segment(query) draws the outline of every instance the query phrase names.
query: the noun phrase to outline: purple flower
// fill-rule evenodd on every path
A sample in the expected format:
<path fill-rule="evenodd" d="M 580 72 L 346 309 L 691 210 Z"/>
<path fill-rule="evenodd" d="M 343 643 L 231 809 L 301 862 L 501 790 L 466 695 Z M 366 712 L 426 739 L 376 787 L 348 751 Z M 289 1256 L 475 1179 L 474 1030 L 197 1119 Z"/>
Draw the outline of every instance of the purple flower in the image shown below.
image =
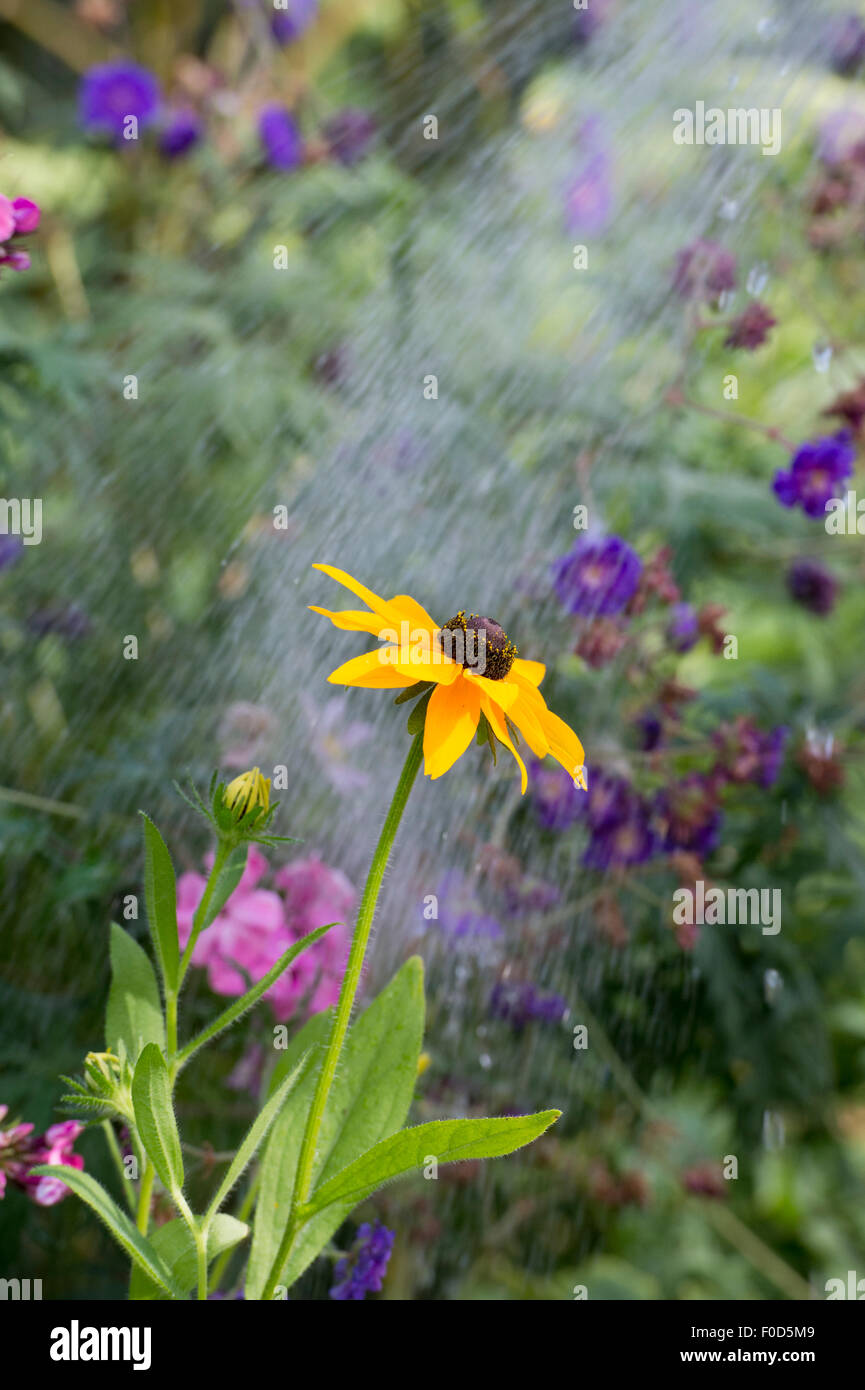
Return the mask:
<path fill-rule="evenodd" d="M 579 133 L 583 157 L 568 187 L 565 198 L 565 220 L 568 231 L 572 234 L 596 235 L 608 225 L 612 214 L 614 198 L 612 178 L 612 162 L 598 117 L 590 117 L 583 125 Z"/>
<path fill-rule="evenodd" d="M 368 151 L 377 133 L 377 125 L 373 118 L 365 111 L 359 108 L 345 108 L 329 119 L 323 127 L 323 133 L 331 152 L 340 163 L 347 167 L 351 167 L 360 161 Z"/>
<path fill-rule="evenodd" d="M 650 823 L 648 807 L 641 797 L 632 792 L 626 813 L 622 818 L 605 824 L 593 832 L 583 858 L 584 866 L 604 871 L 616 867 L 626 867 L 644 863 L 657 852 L 657 840 Z"/>
<path fill-rule="evenodd" d="M 755 300 L 748 304 L 744 311 L 730 323 L 729 330 L 724 342 L 724 347 L 741 348 L 752 351 L 761 346 L 767 339 L 769 331 L 778 322 L 765 305 Z"/>
<path fill-rule="evenodd" d="M 585 810 L 586 819 L 592 832 L 603 831 L 623 822 L 633 811 L 637 795 L 629 782 L 625 779 L 614 774 L 600 773 L 589 780 L 588 791 L 583 794 L 581 805 Z"/>
<path fill-rule="evenodd" d="M 351 1300 L 358 1301 L 363 1300 L 367 1292 L 376 1292 L 381 1289 L 387 1269 L 396 1234 L 377 1221 L 373 1224 L 364 1222 L 358 1230 L 355 1241 L 349 1253 L 338 1261 L 334 1270 L 334 1284 L 328 1293 L 331 1299 L 344 1301 Z"/>
<path fill-rule="evenodd" d="M 441 879 L 436 896 L 439 907 L 438 925 L 447 936 L 456 941 L 473 941 L 498 940 L 503 934 L 502 927 L 496 919 L 484 911 L 484 906 L 477 898 L 472 886 L 458 869 L 450 869 Z"/>
<path fill-rule="evenodd" d="M 734 288 L 736 283 L 736 258 L 715 241 L 700 239 L 679 251 L 673 279 L 674 288 L 683 297 L 713 302 L 723 292 Z"/>
<path fill-rule="evenodd" d="M 582 814 L 582 803 L 586 793 L 577 787 L 572 778 L 561 767 L 538 762 L 531 763 L 529 787 L 532 804 L 539 823 L 543 829 L 560 831 L 569 828 Z"/>
<path fill-rule="evenodd" d="M 768 790 L 777 780 L 789 731 L 786 726 L 777 726 L 768 732 L 761 731 L 750 717 L 740 716 L 731 724 L 723 724 L 714 735 L 713 741 L 720 754 L 714 774 L 722 780 L 738 783 L 751 782 Z"/>
<path fill-rule="evenodd" d="M 27 628 L 39 637 L 54 633 L 68 640 L 76 640 L 89 635 L 93 627 L 87 613 L 77 605 L 70 604 L 63 606 L 54 606 L 34 611 L 27 620 Z"/>
<path fill-rule="evenodd" d="M 159 150 L 167 158 L 172 159 L 182 157 L 200 140 L 202 133 L 202 123 L 196 112 L 190 109 L 182 109 L 171 112 L 159 136 Z"/>
<path fill-rule="evenodd" d="M 79 118 L 85 128 L 99 130 L 119 141 L 124 138 L 125 123 L 130 116 L 135 117 L 140 127 L 155 120 L 159 104 L 159 88 L 155 76 L 148 70 L 124 59 L 90 68 L 84 75 L 79 92 Z"/>
<path fill-rule="evenodd" d="M 800 505 L 807 516 L 817 518 L 824 516 L 827 502 L 837 495 L 842 483 L 852 474 L 856 451 L 850 433 L 844 429 L 837 434 L 802 443 L 793 456 L 789 470 L 777 471 L 773 484 L 773 490 L 783 505 L 789 507 Z"/>
<path fill-rule="evenodd" d="M 308 28 L 315 16 L 317 9 L 317 0 L 278 0 L 272 0 L 273 13 L 270 23 L 271 31 L 276 42 L 283 46 L 293 42 Z"/>
<path fill-rule="evenodd" d="M 286 108 L 276 105 L 270 105 L 260 110 L 258 123 L 259 133 L 268 162 L 275 168 L 285 171 L 296 169 L 301 164 L 303 153 L 303 141 L 295 118 Z"/>
<path fill-rule="evenodd" d="M 834 606 L 837 592 L 837 581 L 819 562 L 804 557 L 794 560 L 787 574 L 787 587 L 793 599 L 804 607 L 817 615 L 824 616 L 830 612 Z"/>
<path fill-rule="evenodd" d="M 717 847 L 722 819 L 715 788 L 712 782 L 700 774 L 693 773 L 664 789 L 656 799 L 655 814 L 664 850 L 668 852 L 681 849 L 704 855 Z"/>
<path fill-rule="evenodd" d="M 835 72 L 844 76 L 852 76 L 865 58 L 865 26 L 858 15 L 852 13 L 834 20 L 830 33 L 831 44 L 830 63 Z"/>
<path fill-rule="evenodd" d="M 689 603 L 676 603 L 671 609 L 666 632 L 667 639 L 671 647 L 679 653 L 684 653 L 692 649 L 698 640 L 700 635 L 698 613 Z"/>
<path fill-rule="evenodd" d="M 23 541 L 20 536 L 10 534 L 0 535 L 0 571 L 9 568 L 19 560 L 23 552 Z"/>
<path fill-rule="evenodd" d="M 635 725 L 638 731 L 640 748 L 644 751 L 653 751 L 660 746 L 663 736 L 663 722 L 657 713 L 651 710 L 646 710 L 636 718 Z"/>
<path fill-rule="evenodd" d="M 568 1005 L 562 996 L 555 994 L 542 994 L 532 982 L 515 980 L 500 980 L 494 987 L 490 997 L 489 1010 L 493 1017 L 508 1022 L 515 1031 L 521 1031 L 529 1022 L 558 1023 L 567 1013 Z"/>
<path fill-rule="evenodd" d="M 621 538 L 613 535 L 598 539 L 580 536 L 569 553 L 555 561 L 552 570 L 553 583 L 558 598 L 566 612 L 591 617 L 612 615 L 620 612 L 636 592 L 642 571 L 642 562 L 634 550 Z"/>

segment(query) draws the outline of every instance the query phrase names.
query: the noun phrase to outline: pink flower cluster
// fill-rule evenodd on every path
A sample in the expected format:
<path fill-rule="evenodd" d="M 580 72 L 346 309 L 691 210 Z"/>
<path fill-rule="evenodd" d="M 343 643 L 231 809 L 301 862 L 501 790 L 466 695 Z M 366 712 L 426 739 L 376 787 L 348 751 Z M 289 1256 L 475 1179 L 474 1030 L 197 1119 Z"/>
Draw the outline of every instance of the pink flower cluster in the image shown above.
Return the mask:
<path fill-rule="evenodd" d="M 21 197 L 11 200 L 0 194 L 0 266 L 7 266 L 14 271 L 22 271 L 30 268 L 30 258 L 28 254 L 5 243 L 13 243 L 20 237 L 33 232 L 37 229 L 40 219 L 40 208 L 35 202 Z"/>
<path fill-rule="evenodd" d="M 70 1188 L 57 1178 L 33 1175 L 31 1169 L 37 1165 L 46 1164 L 68 1166 L 79 1170 L 84 1168 L 84 1158 L 72 1152 L 72 1146 L 85 1126 L 75 1121 L 65 1121 L 52 1126 L 42 1135 L 33 1135 L 34 1125 L 29 1123 L 18 1123 L 5 1130 L 0 1129 L 0 1200 L 4 1196 L 8 1179 L 16 1184 L 41 1206 L 53 1206 L 69 1193 Z M 8 1113 L 7 1105 L 0 1105 L 0 1124 Z"/>
<path fill-rule="evenodd" d="M 292 1017 L 303 1004 L 311 1014 L 336 1003 L 347 954 L 350 934 L 348 924 L 356 899 L 356 891 L 344 874 L 311 855 L 282 867 L 272 877 L 273 889 L 258 886 L 270 867 L 264 855 L 252 844 L 240 883 L 212 924 L 200 936 L 192 953 L 192 963 L 207 969 L 210 987 L 219 995 L 238 996 L 263 977 L 293 942 L 320 926 L 338 922 L 317 944 L 302 953 L 266 993 L 275 1017 L 282 1022 Z M 195 872 L 180 875 L 177 886 L 178 929 L 181 947 L 188 943 L 195 911 L 205 890 L 206 877 Z M 213 862 L 212 853 L 205 861 L 209 869 Z"/>

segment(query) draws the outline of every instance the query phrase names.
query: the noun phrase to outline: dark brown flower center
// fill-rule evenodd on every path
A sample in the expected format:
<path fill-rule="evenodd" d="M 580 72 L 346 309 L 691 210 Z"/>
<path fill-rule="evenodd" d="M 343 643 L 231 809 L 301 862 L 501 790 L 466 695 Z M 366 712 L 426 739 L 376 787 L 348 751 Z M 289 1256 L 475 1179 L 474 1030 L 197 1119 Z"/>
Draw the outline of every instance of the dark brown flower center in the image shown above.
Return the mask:
<path fill-rule="evenodd" d="M 467 616 L 462 609 L 456 616 L 442 626 L 442 646 L 446 654 L 469 670 L 492 680 L 500 680 L 507 677 L 517 653 L 517 649 L 502 628 L 494 619 L 473 614 Z M 453 635 L 446 638 L 445 633 Z"/>

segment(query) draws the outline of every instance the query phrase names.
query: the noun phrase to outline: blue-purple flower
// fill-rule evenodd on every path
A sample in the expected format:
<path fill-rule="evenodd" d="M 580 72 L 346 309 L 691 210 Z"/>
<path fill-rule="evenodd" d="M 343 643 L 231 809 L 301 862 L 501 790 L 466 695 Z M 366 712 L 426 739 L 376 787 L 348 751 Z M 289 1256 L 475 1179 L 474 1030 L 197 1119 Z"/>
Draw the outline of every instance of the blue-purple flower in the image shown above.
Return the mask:
<path fill-rule="evenodd" d="M 657 839 L 651 824 L 650 808 L 642 797 L 632 791 L 622 816 L 593 831 L 582 861 L 588 867 L 604 871 L 613 868 L 630 867 L 647 862 L 657 851 Z"/>
<path fill-rule="evenodd" d="M 295 41 L 309 26 L 315 17 L 318 6 L 318 0 L 278 0 L 272 0 L 273 12 L 270 23 L 271 31 L 274 38 L 279 45 L 287 45 Z"/>
<path fill-rule="evenodd" d="M 543 829 L 560 831 L 566 830 L 580 818 L 584 809 L 583 804 L 586 793 L 575 785 L 574 780 L 561 767 L 535 761 L 530 767 L 529 791 L 536 816 Z"/>
<path fill-rule="evenodd" d="M 303 142 L 297 122 L 289 110 L 278 105 L 270 105 L 260 110 L 258 122 L 259 133 L 268 163 L 274 168 L 285 171 L 296 169 L 301 163 L 303 156 Z"/>
<path fill-rule="evenodd" d="M 328 1293 L 331 1299 L 345 1301 L 362 1301 L 367 1293 L 380 1291 L 385 1277 L 396 1234 L 377 1221 L 373 1224 L 367 1222 L 361 1225 L 351 1250 L 337 1262 L 334 1271 L 334 1284 Z"/>
<path fill-rule="evenodd" d="M 568 613 L 592 617 L 618 614 L 636 593 L 642 571 L 642 563 L 636 552 L 620 537 L 612 535 L 602 538 L 578 537 L 570 552 L 555 561 L 552 570 L 553 585 L 559 601 Z"/>
<path fill-rule="evenodd" d="M 773 786 L 779 775 L 789 731 L 786 726 L 777 726 L 767 732 L 761 731 L 749 716 L 740 716 L 732 723 L 722 724 L 713 737 L 713 741 L 719 752 L 719 759 L 714 772 L 720 780 L 738 783 L 751 782 L 765 789 Z"/>
<path fill-rule="evenodd" d="M 184 108 L 169 113 L 159 136 L 159 148 L 164 157 L 172 159 L 182 157 L 200 141 L 202 133 L 202 121 L 193 109 Z"/>
<path fill-rule="evenodd" d="M 451 869 L 444 874 L 439 884 L 436 897 L 438 915 L 435 919 L 441 931 L 454 941 L 473 941 L 496 940 L 503 935 L 503 930 L 497 919 L 488 913 L 463 873 L 457 869 Z"/>
<path fill-rule="evenodd" d="M 160 97 L 157 79 L 150 71 L 126 59 L 90 67 L 83 77 L 79 93 L 79 117 L 85 128 L 101 131 L 118 141 L 124 139 L 128 117 L 134 117 L 141 128 L 156 119 Z"/>
<path fill-rule="evenodd" d="M 580 131 L 580 143 L 581 159 L 569 184 L 565 196 L 565 222 L 570 234 L 597 235 L 607 226 L 612 215 L 614 200 L 612 173 L 612 162 L 599 119 L 594 116 L 585 121 Z"/>
<path fill-rule="evenodd" d="M 685 653 L 693 648 L 700 636 L 699 620 L 697 612 L 689 603 L 675 603 L 670 611 L 666 632 L 667 639 L 671 647 L 679 653 Z"/>
<path fill-rule="evenodd" d="M 718 804 L 716 788 L 712 780 L 698 773 L 692 773 L 662 790 L 656 800 L 654 813 L 664 851 L 687 850 L 703 855 L 717 847 L 722 819 L 722 813 Z"/>
<path fill-rule="evenodd" d="M 377 124 L 369 113 L 360 108 L 344 108 L 329 119 L 323 127 L 323 134 L 334 157 L 346 167 L 351 167 L 360 161 L 368 152 L 377 134 Z"/>
<path fill-rule="evenodd" d="M 831 573 L 817 561 L 804 557 L 795 559 L 787 572 L 787 587 L 794 600 L 810 611 L 820 616 L 826 616 L 834 608 L 837 592 L 837 582 Z"/>
<path fill-rule="evenodd" d="M 838 494 L 844 482 L 852 474 L 855 457 L 855 449 L 850 432 L 843 430 L 833 435 L 805 442 L 794 453 L 789 470 L 777 471 L 773 484 L 773 491 L 785 507 L 800 505 L 807 516 L 817 518 L 824 516 L 827 503 Z"/>
<path fill-rule="evenodd" d="M 491 1015 L 510 1024 L 515 1031 L 521 1031 L 529 1022 L 558 1023 L 563 1019 L 568 1010 L 567 1000 L 555 993 L 544 994 L 531 981 L 509 980 L 500 980 L 495 985 L 490 997 L 489 1008 Z"/>

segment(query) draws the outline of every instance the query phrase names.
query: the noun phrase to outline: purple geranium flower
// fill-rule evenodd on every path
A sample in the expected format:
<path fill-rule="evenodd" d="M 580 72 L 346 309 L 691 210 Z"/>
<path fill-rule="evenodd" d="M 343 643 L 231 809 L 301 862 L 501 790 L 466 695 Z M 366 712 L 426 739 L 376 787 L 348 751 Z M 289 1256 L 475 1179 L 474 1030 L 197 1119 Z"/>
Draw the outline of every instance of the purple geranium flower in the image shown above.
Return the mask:
<path fill-rule="evenodd" d="M 532 982 L 501 980 L 494 986 L 488 1007 L 492 1016 L 509 1023 L 515 1031 L 520 1031 L 530 1022 L 559 1023 L 568 1011 L 567 1001 L 561 996 L 556 994 L 543 994 Z"/>
<path fill-rule="evenodd" d="M 794 600 L 815 614 L 824 616 L 831 612 L 835 602 L 837 591 L 837 581 L 819 562 L 803 557 L 795 560 L 787 572 L 787 587 Z"/>
<path fill-rule="evenodd" d="M 181 109 L 170 113 L 159 137 L 159 149 L 166 158 L 178 158 L 184 155 L 200 140 L 202 133 L 202 123 L 196 112 L 190 109 Z"/>
<path fill-rule="evenodd" d="M 303 141 L 295 118 L 286 108 L 276 105 L 270 105 L 260 110 L 258 123 L 259 133 L 268 162 L 275 168 L 286 171 L 293 170 L 301 164 L 303 153 Z"/>
<path fill-rule="evenodd" d="M 567 612 L 591 617 L 612 615 L 620 612 L 634 595 L 642 572 L 642 562 L 634 550 L 618 536 L 609 536 L 599 539 L 581 536 L 575 542 L 570 552 L 555 561 L 552 571 L 553 583 L 558 599 Z"/>
<path fill-rule="evenodd" d="M 368 151 L 377 133 L 377 125 L 373 118 L 365 111 L 359 108 L 345 108 L 329 119 L 323 127 L 323 133 L 331 152 L 338 161 L 348 168 L 360 161 Z"/>
<path fill-rule="evenodd" d="M 270 23 L 271 31 L 276 42 L 283 46 L 293 42 L 309 27 L 317 12 L 318 0 L 272 0 L 273 13 Z"/>
<path fill-rule="evenodd" d="M 616 867 L 627 867 L 644 863 L 657 852 L 657 840 L 650 823 L 649 808 L 641 797 L 632 793 L 626 813 L 622 818 L 606 824 L 593 832 L 583 858 L 583 863 L 588 867 L 604 871 Z"/>
<path fill-rule="evenodd" d="M 777 471 L 773 484 L 773 490 L 783 505 L 789 507 L 800 505 L 807 516 L 817 518 L 824 516 L 827 503 L 838 494 L 842 484 L 852 474 L 855 457 L 855 449 L 850 432 L 843 430 L 836 434 L 803 443 L 793 456 L 789 470 Z"/>
<path fill-rule="evenodd" d="M 733 289 L 736 283 L 736 258 L 719 244 L 710 240 L 700 239 L 679 251 L 674 274 L 674 288 L 683 297 L 713 302 L 725 291 Z"/>
<path fill-rule="evenodd" d="M 159 88 L 155 76 L 145 68 L 125 59 L 96 66 L 86 72 L 82 81 L 79 94 L 79 117 L 85 128 L 99 130 L 111 136 L 118 141 L 124 138 L 127 117 L 135 117 L 140 127 L 155 120 L 159 104 Z"/>
<path fill-rule="evenodd" d="M 786 726 L 778 726 L 767 732 L 761 731 L 750 717 L 740 716 L 731 724 L 723 724 L 712 738 L 721 755 L 714 773 L 722 780 L 738 783 L 751 782 L 766 789 L 773 785 L 779 774 L 789 730 Z"/>
<path fill-rule="evenodd" d="M 715 788 L 711 781 L 699 773 L 692 773 L 663 790 L 656 799 L 655 814 L 665 851 L 686 850 L 705 855 L 717 846 L 722 819 Z"/>
<path fill-rule="evenodd" d="M 351 1251 L 337 1262 L 334 1271 L 335 1282 L 329 1293 L 330 1299 L 362 1301 L 367 1293 L 380 1291 L 386 1273 L 396 1234 L 377 1221 L 373 1224 L 364 1222 L 359 1228 Z"/>
<path fill-rule="evenodd" d="M 676 603 L 671 609 L 666 632 L 668 642 L 678 653 L 684 653 L 692 649 L 698 640 L 700 635 L 698 613 L 689 603 Z"/>
<path fill-rule="evenodd" d="M 573 778 L 559 766 L 547 765 L 539 761 L 531 764 L 529 788 L 533 807 L 539 823 L 543 829 L 561 831 L 569 828 L 582 814 L 582 801 L 587 794 L 575 785 Z"/>

